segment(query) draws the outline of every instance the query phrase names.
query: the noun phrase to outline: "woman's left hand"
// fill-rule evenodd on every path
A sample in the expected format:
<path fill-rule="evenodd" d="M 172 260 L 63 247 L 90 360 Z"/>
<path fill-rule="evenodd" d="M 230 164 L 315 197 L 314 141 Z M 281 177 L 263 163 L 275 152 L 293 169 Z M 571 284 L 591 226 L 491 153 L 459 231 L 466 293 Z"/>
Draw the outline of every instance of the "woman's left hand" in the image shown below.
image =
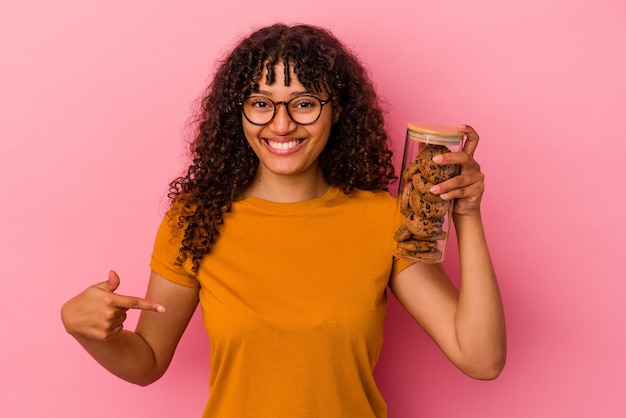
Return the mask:
<path fill-rule="evenodd" d="M 431 192 L 439 195 L 442 199 L 447 200 L 456 199 L 453 209 L 454 215 L 464 215 L 480 212 L 480 204 L 484 189 L 484 175 L 480 170 L 480 165 L 474 160 L 473 155 L 479 141 L 479 136 L 475 130 L 470 126 L 466 125 L 460 125 L 457 130 L 466 134 L 466 141 L 463 149 L 459 152 L 451 152 L 435 156 L 433 160 L 437 163 L 442 165 L 447 164 L 456 164 L 461 166 L 460 174 L 444 182 L 437 184 L 431 188 Z"/>

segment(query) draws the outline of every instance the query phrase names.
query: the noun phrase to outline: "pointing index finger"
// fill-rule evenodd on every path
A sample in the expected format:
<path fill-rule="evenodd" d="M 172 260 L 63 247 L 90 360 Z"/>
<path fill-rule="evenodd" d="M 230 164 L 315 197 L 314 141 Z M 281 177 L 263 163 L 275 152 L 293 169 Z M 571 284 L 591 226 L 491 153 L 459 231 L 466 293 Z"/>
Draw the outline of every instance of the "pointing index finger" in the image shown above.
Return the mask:
<path fill-rule="evenodd" d="M 117 303 L 118 307 L 126 309 L 137 309 L 158 312 L 164 312 L 165 308 L 161 304 L 141 298 L 137 297 L 117 295 L 119 296 Z"/>

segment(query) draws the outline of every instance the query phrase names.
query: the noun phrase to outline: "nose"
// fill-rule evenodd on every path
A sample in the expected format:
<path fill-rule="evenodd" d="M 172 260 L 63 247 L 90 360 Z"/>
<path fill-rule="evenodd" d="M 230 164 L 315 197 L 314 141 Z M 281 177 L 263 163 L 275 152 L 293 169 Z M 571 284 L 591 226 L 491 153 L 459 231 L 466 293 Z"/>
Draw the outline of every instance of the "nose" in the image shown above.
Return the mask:
<path fill-rule="evenodd" d="M 289 114 L 287 110 L 287 104 L 283 102 L 276 104 L 276 111 L 274 116 L 272 120 L 269 125 L 271 129 L 278 133 L 286 133 L 296 129 L 297 124 L 293 121 Z"/>

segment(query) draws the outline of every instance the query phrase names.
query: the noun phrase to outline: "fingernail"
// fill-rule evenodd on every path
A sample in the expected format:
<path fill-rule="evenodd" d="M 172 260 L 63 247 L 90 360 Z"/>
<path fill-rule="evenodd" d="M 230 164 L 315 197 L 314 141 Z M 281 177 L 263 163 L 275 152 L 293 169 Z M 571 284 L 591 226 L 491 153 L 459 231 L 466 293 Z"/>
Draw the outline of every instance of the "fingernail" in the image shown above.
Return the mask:
<path fill-rule="evenodd" d="M 159 305 L 160 306 L 156 306 L 158 307 L 156 308 L 158 312 L 165 312 L 165 308 L 163 306 Z"/>
<path fill-rule="evenodd" d="M 433 157 L 433 161 L 437 163 L 439 163 L 443 160 L 443 156 L 441 155 L 436 155 Z"/>
<path fill-rule="evenodd" d="M 430 192 L 436 194 L 440 191 L 440 187 L 436 185 L 435 185 L 430 188 Z"/>

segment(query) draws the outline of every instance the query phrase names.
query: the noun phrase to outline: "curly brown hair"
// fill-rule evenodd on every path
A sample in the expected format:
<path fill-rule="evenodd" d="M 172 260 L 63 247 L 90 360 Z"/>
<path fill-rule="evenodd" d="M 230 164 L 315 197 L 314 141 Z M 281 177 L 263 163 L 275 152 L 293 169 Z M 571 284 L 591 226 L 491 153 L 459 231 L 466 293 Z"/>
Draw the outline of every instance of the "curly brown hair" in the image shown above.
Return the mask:
<path fill-rule="evenodd" d="M 224 213 L 230 211 L 233 201 L 250 186 L 258 166 L 258 159 L 243 134 L 241 104 L 245 98 L 258 89 L 258 82 L 265 68 L 267 72 L 266 84 L 272 84 L 276 78 L 274 67 L 277 62 L 289 63 L 301 84 L 309 91 L 328 93 L 335 109 L 341 111 L 338 120 L 333 124 L 328 142 L 318 160 L 328 184 L 341 188 L 346 195 L 356 188 L 367 190 L 386 190 L 389 183 L 396 178 L 391 160 L 392 154 L 388 147 L 384 118 L 375 90 L 367 72 L 356 56 L 352 53 L 329 31 L 315 26 L 275 24 L 255 31 L 237 45 L 219 65 L 202 101 L 197 121 L 197 133 L 191 145 L 192 162 L 185 174 L 171 182 L 169 196 L 173 203 L 177 203 L 177 228 L 184 232 L 177 262 L 181 264 L 191 257 L 193 274 L 197 274 L 201 259 L 207 254 L 218 237 Z M 285 84 L 289 85 L 289 66 L 285 65 Z"/>

